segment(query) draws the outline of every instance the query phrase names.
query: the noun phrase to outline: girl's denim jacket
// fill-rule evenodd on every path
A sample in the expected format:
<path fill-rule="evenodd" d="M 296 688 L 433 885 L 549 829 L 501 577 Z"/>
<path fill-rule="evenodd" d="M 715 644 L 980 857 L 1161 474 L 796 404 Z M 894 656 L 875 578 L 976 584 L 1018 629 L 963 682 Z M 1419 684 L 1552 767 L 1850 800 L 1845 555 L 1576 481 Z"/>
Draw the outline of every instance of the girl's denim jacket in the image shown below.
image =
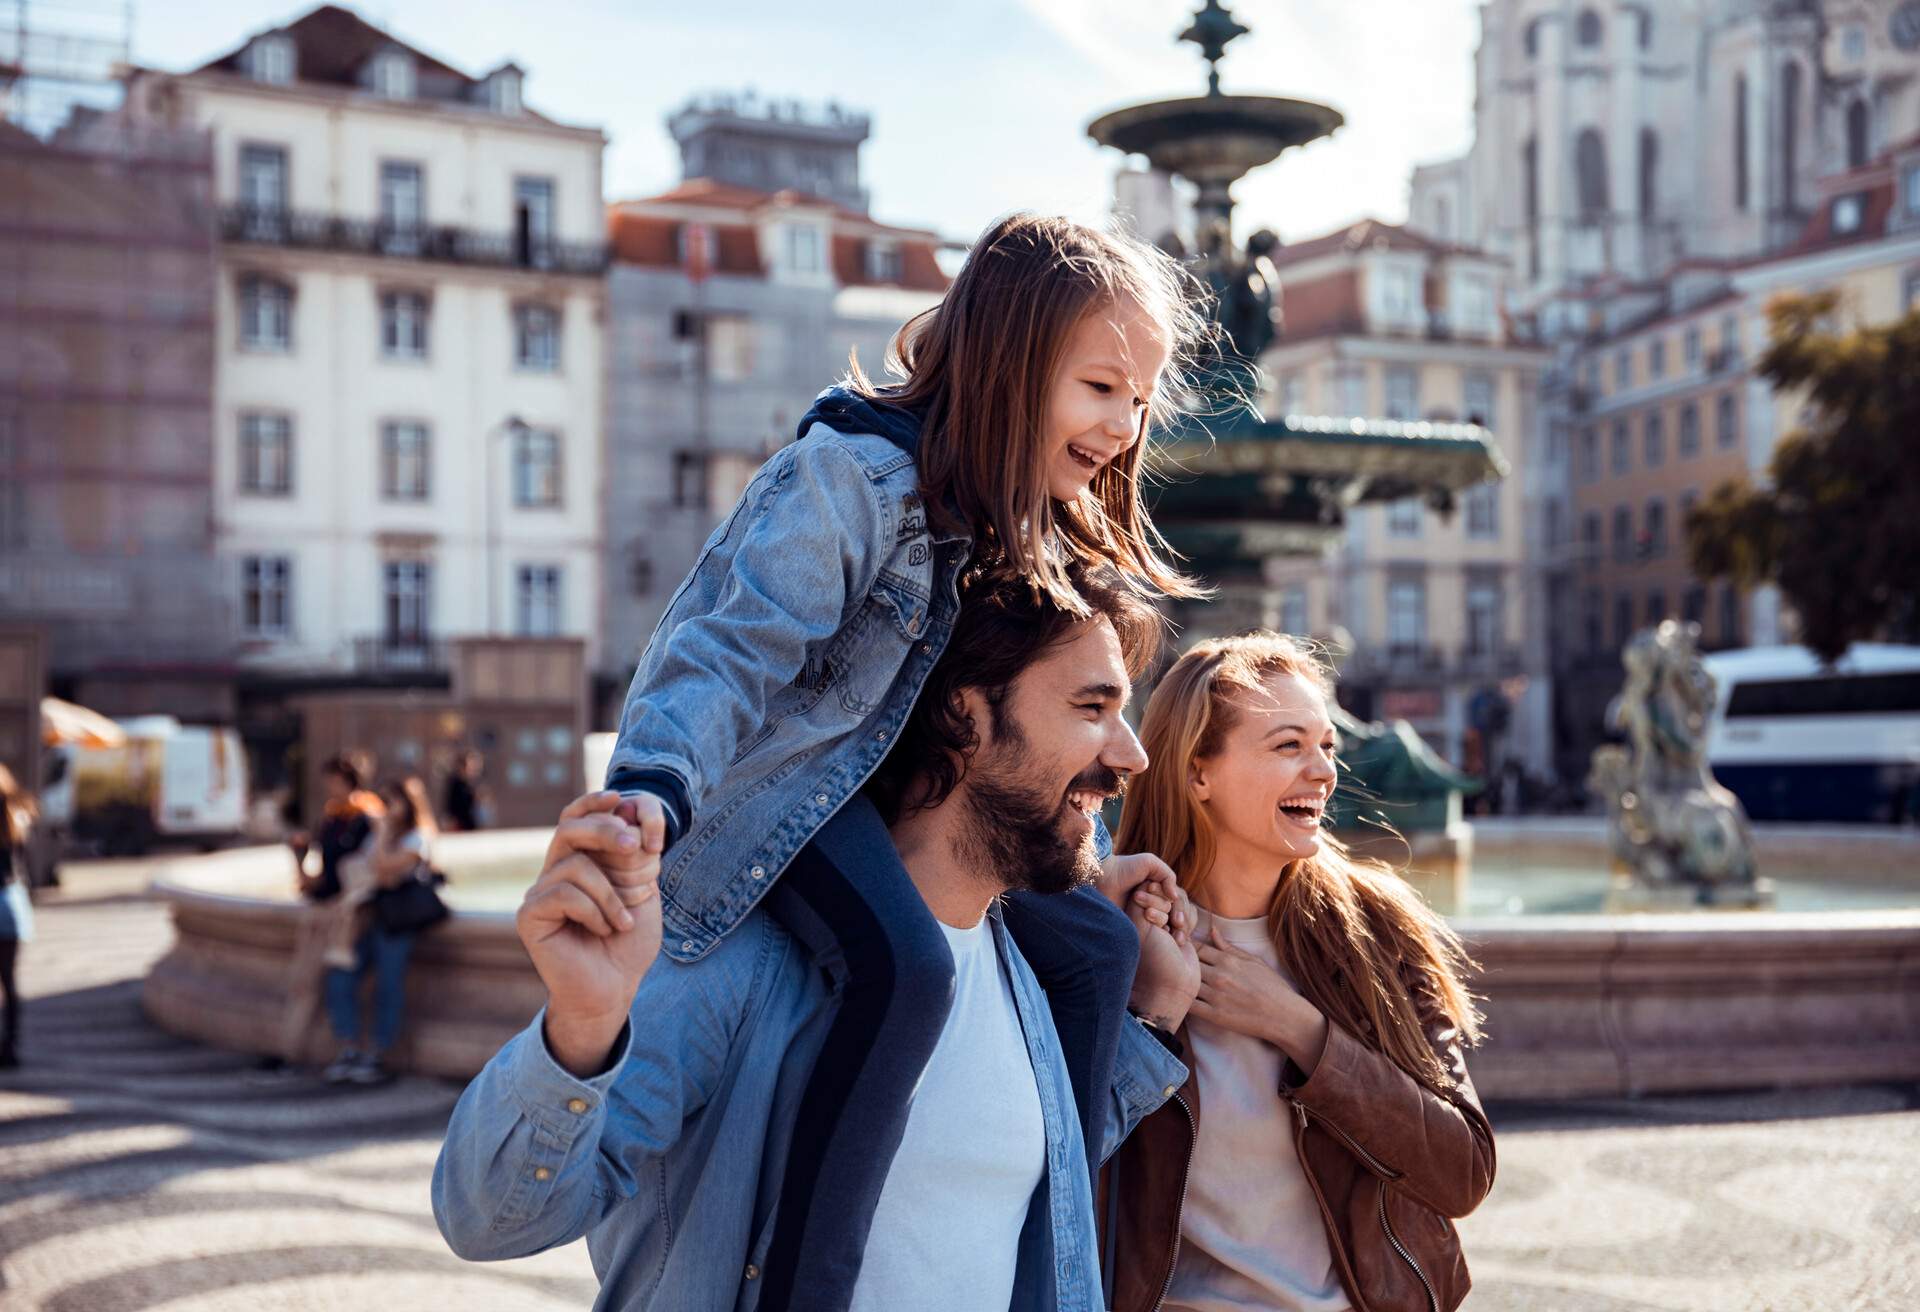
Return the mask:
<path fill-rule="evenodd" d="M 669 843 L 660 880 L 667 954 L 695 961 L 742 921 L 802 846 L 861 787 L 891 747 L 951 632 L 958 610 L 957 577 L 971 550 L 971 538 L 932 530 L 918 487 L 919 416 L 837 387 L 823 392 L 799 426 L 800 438 L 767 461 L 708 541 L 649 642 L 629 689 L 606 785 L 625 794 L 643 790 L 662 796 L 669 814 Z M 1102 857 L 1111 846 L 1098 829 Z"/>

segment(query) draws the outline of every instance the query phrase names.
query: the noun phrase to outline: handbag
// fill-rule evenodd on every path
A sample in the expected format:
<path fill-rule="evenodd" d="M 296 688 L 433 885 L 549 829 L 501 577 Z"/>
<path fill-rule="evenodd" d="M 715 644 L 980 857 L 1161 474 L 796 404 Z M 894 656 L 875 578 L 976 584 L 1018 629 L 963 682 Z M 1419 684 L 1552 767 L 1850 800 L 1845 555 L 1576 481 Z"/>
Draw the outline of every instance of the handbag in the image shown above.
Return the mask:
<path fill-rule="evenodd" d="M 396 887 L 380 891 L 373 900 L 374 917 L 379 928 L 389 934 L 419 933 L 449 916 L 450 910 L 435 889 L 437 871 L 423 870 Z"/>

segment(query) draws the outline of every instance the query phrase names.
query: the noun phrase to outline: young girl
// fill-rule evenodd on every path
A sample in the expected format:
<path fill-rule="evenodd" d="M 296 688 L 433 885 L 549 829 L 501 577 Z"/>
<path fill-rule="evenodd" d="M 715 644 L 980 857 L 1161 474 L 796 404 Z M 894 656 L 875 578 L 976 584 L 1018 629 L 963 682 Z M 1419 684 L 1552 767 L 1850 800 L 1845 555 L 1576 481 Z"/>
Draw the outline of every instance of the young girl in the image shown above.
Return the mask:
<path fill-rule="evenodd" d="M 1144 595 L 1195 596 L 1201 590 L 1170 566 L 1138 496 L 1144 439 L 1153 421 L 1170 419 L 1187 397 L 1182 367 L 1208 338 L 1196 283 L 1154 248 L 1061 219 L 1018 214 L 998 222 L 976 244 L 942 303 L 905 324 L 888 357 L 900 385 L 879 387 L 860 372 L 820 395 L 792 443 L 759 470 L 672 600 L 635 672 L 607 782 L 628 798 L 649 850 L 666 849 L 659 882 L 666 954 L 694 961 L 737 925 L 884 758 L 947 639 L 959 607 L 955 581 L 969 560 L 999 559 L 1078 612 L 1065 572 L 1070 561 L 1110 565 Z M 857 1270 L 860 1252 L 825 1252 L 805 1239 L 809 1208 L 870 1214 L 905 1124 L 908 1102 L 945 1021 L 954 968 L 942 934 L 912 886 L 853 887 L 804 860 L 783 881 L 814 950 L 843 961 L 848 978 L 799 1118 L 809 1129 L 788 1168 L 760 1305 L 782 1308 L 813 1272 Z M 1113 1027 L 1074 1034 L 1068 1015 L 1105 1016 L 1094 995 L 1137 951 L 1132 929 L 1111 905 L 1092 893 L 1029 902 L 1008 920 L 1044 983 L 1075 1059 L 1074 1084 L 1086 1117 L 1098 1068 L 1112 1059 Z"/>
<path fill-rule="evenodd" d="M 1107 1169 L 1111 1305 L 1118 1312 L 1233 1308 L 1325 1312 L 1451 1312 L 1465 1296 L 1469 1280 L 1452 1222 L 1482 1201 L 1494 1178 L 1494 1142 L 1463 1062 L 1479 1022 L 1462 979 L 1469 965 L 1458 939 L 1389 868 L 1353 858 L 1319 827 L 1337 780 L 1329 676 L 1301 646 L 1275 633 L 1200 642 L 1166 672 L 1147 704 L 1141 737 L 1153 763 L 1127 797 L 1116 843 L 1122 850 L 1156 852 L 1173 866 L 1196 911 L 1202 984 L 1184 1031 L 1190 1082 L 1124 1142 Z"/>

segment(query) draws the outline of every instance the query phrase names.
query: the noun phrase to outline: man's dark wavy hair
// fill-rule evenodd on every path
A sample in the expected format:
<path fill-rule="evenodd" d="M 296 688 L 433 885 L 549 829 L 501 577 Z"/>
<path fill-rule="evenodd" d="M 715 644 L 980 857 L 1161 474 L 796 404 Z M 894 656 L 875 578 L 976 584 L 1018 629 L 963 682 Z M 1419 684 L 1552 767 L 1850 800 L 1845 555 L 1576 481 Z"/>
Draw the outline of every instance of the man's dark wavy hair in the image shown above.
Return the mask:
<path fill-rule="evenodd" d="M 1105 618 L 1116 631 L 1130 678 L 1139 678 L 1158 655 L 1165 629 L 1162 616 L 1109 569 L 1070 568 L 1068 578 L 1095 618 L 1075 617 L 1046 596 L 1023 575 L 992 565 L 968 570 L 960 582 L 960 612 L 944 652 L 934 666 L 893 748 L 865 787 L 887 822 L 942 804 L 959 784 L 980 738 L 961 707 L 961 690 L 980 689 L 991 709 L 996 733 L 1004 731 L 1001 710 L 1013 682 L 1049 648 L 1072 637 L 1081 625 Z"/>

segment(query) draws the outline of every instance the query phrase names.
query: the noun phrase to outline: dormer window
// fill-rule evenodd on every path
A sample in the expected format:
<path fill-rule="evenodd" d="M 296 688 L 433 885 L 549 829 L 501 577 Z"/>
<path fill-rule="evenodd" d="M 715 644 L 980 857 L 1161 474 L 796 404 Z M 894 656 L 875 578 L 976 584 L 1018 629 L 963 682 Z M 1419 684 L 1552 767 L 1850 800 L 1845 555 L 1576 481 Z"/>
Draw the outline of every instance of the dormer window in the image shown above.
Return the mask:
<path fill-rule="evenodd" d="M 1864 218 L 1864 193 L 1852 193 L 1833 199 L 1831 214 L 1831 230 L 1834 235 L 1848 235 L 1860 231 Z"/>
<path fill-rule="evenodd" d="M 789 224 L 786 229 L 786 251 L 788 258 L 788 266 L 791 272 L 803 274 L 819 273 L 822 267 L 820 234 L 817 228 L 809 224 Z"/>
<path fill-rule="evenodd" d="M 899 247 L 896 243 L 884 241 L 872 241 L 867 248 L 867 276 L 875 282 L 892 284 L 900 282 L 902 277 L 902 255 Z"/>
<path fill-rule="evenodd" d="M 295 48 L 291 38 L 280 34 L 271 34 L 259 38 L 250 46 L 249 64 L 250 74 L 257 82 L 284 85 L 294 82 L 296 70 Z"/>
<path fill-rule="evenodd" d="M 505 115 L 518 115 L 522 110 L 522 72 L 514 65 L 505 65 L 488 76 L 486 80 L 486 98 L 489 108 L 497 113 Z"/>
<path fill-rule="evenodd" d="M 390 99 L 404 100 L 414 98 L 416 81 L 414 60 L 406 53 L 395 48 L 380 52 L 374 58 L 369 69 L 369 86 L 375 94 Z"/>

